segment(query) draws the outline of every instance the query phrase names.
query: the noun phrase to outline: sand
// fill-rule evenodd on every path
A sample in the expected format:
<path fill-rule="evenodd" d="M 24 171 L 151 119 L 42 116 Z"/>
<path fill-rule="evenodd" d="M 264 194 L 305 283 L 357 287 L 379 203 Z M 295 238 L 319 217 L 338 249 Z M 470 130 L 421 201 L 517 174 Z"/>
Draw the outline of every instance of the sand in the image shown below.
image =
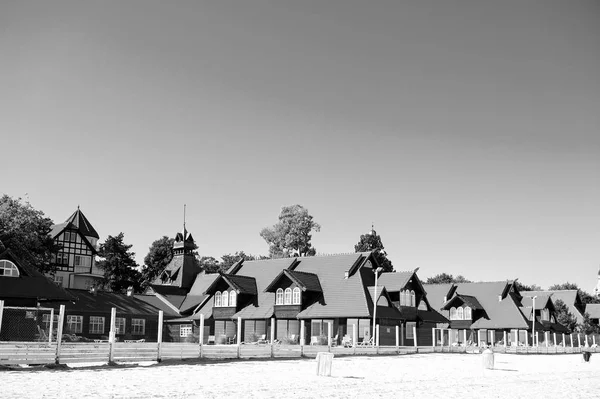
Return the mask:
<path fill-rule="evenodd" d="M 583 362 L 581 354 L 557 355 L 517 355 L 495 354 L 495 370 L 485 370 L 482 366 L 482 355 L 466 354 L 415 354 L 417 355 L 334 358 L 331 377 L 316 377 L 316 359 L 249 361 L 197 364 L 158 365 L 122 368 L 83 368 L 67 370 L 47 370 L 29 369 L 21 371 L 0 371 L 1 398 L 139 398 L 388 398 L 532 398 L 590 398 L 600 396 L 600 355 L 593 355 L 589 363 Z"/>

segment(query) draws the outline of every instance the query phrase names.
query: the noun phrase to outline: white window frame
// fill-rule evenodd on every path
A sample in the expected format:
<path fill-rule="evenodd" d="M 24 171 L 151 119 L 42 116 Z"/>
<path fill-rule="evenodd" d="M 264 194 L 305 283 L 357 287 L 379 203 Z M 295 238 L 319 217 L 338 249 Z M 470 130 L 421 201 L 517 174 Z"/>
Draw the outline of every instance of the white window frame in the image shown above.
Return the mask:
<path fill-rule="evenodd" d="M 415 322 L 406 322 L 406 339 L 414 339 L 414 333 L 413 327 L 417 326 Z"/>
<path fill-rule="evenodd" d="M 296 287 L 293 289 L 292 298 L 292 303 L 295 305 L 300 305 L 301 303 L 301 293 L 300 288 Z"/>
<path fill-rule="evenodd" d="M 464 320 L 464 309 L 462 307 L 458 307 L 457 309 L 456 320 Z"/>
<path fill-rule="evenodd" d="M 472 309 L 468 306 L 464 308 L 464 320 L 472 320 Z"/>
<path fill-rule="evenodd" d="M 49 331 L 50 323 L 50 313 L 46 313 L 42 315 L 42 322 L 44 326 L 45 331 Z M 53 331 L 57 331 L 59 316 L 60 315 L 56 314 L 54 316 Z"/>
<path fill-rule="evenodd" d="M 145 335 L 145 319 L 133 318 L 131 322 L 131 334 L 134 335 Z"/>
<path fill-rule="evenodd" d="M 56 285 L 62 286 L 64 281 L 64 276 L 60 275 L 55 275 L 53 280 Z"/>
<path fill-rule="evenodd" d="M 292 289 L 288 287 L 288 288 L 285 289 L 284 294 L 284 304 L 287 305 L 291 305 L 292 303 Z"/>
<path fill-rule="evenodd" d="M 19 277 L 20 275 L 18 267 L 11 261 L 10 260 L 2 259 L 4 260 L 0 260 L 0 270 L 2 270 L 2 274 L 0 274 L 0 276 L 9 277 Z"/>
<path fill-rule="evenodd" d="M 79 315 L 67 315 L 67 328 L 69 333 L 72 334 L 81 334 L 83 330 L 83 316 Z"/>
<path fill-rule="evenodd" d="M 105 328 L 105 317 L 101 316 L 90 316 L 89 323 L 89 333 L 92 334 L 104 334 Z"/>
<path fill-rule="evenodd" d="M 223 291 L 222 293 L 221 300 L 221 305 L 224 307 L 228 307 L 229 305 L 229 294 L 227 291 Z"/>
<path fill-rule="evenodd" d="M 284 302 L 283 297 L 283 290 L 282 288 L 278 288 L 276 292 L 276 300 L 275 304 L 278 305 L 283 305 Z"/>
<path fill-rule="evenodd" d="M 236 306 L 237 300 L 237 294 L 235 290 L 231 290 L 229 294 L 229 306 L 234 307 Z"/>
<path fill-rule="evenodd" d="M 457 309 L 454 307 L 452 307 L 451 306 L 449 316 L 450 314 L 450 320 L 457 320 Z"/>
<path fill-rule="evenodd" d="M 416 305 L 416 298 L 414 290 L 411 290 L 410 293 L 411 302 L 410 302 L 412 307 L 415 307 Z"/>
<path fill-rule="evenodd" d="M 180 337 L 184 338 L 185 337 L 191 336 L 193 334 L 193 330 L 191 325 L 187 324 L 181 324 L 180 327 Z"/>
<path fill-rule="evenodd" d="M 220 292 L 216 292 L 215 294 L 214 305 L 216 307 L 221 307 L 221 294 Z"/>
<path fill-rule="evenodd" d="M 115 320 L 115 329 L 116 335 L 124 335 L 126 330 L 126 318 L 120 317 L 116 317 Z"/>

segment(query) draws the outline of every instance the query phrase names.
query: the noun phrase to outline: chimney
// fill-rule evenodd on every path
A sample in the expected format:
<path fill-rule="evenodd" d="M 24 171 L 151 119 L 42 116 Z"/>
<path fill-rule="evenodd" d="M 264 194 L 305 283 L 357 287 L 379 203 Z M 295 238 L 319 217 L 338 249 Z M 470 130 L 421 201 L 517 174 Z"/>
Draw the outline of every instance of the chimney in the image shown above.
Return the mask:
<path fill-rule="evenodd" d="M 133 286 L 129 286 L 127 289 L 127 296 L 130 297 L 133 295 Z"/>
<path fill-rule="evenodd" d="M 498 295 L 498 301 L 501 302 L 502 300 L 502 295 Z"/>

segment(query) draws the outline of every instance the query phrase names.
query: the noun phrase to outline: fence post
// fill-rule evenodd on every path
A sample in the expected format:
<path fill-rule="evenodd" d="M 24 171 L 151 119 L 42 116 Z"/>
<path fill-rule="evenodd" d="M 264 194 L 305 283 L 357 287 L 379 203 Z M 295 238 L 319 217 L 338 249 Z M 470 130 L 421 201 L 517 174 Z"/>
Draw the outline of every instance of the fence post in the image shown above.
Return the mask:
<path fill-rule="evenodd" d="M 356 353 L 357 335 L 357 325 L 355 324 L 353 324 L 353 351 L 354 355 Z"/>
<path fill-rule="evenodd" d="M 116 313 L 116 309 L 114 306 L 111 310 L 110 330 L 109 333 L 109 363 L 113 363 L 114 353 L 114 343 L 115 333 Z"/>
<path fill-rule="evenodd" d="M 199 338 L 200 354 L 200 358 L 202 358 L 203 352 L 204 329 L 204 314 L 200 314 L 200 325 Z"/>
<path fill-rule="evenodd" d="M 241 317 L 238 317 L 237 320 L 238 320 L 237 331 L 237 355 L 239 359 L 241 355 L 240 352 L 241 338 L 242 328 L 242 321 Z"/>
<path fill-rule="evenodd" d="M 416 326 L 417 325 L 413 326 L 413 331 L 414 343 L 414 347 L 417 347 L 418 346 L 417 339 L 417 330 Z"/>
<path fill-rule="evenodd" d="M 51 309 L 50 318 L 50 322 L 48 334 L 48 342 L 51 343 L 52 341 L 53 330 L 54 318 L 54 308 Z"/>
<path fill-rule="evenodd" d="M 400 343 L 399 338 L 399 326 L 397 325 L 395 326 L 395 330 L 396 346 L 397 354 L 399 354 L 399 347 Z"/>
<path fill-rule="evenodd" d="M 330 353 L 331 349 L 332 333 L 332 323 L 330 322 L 328 322 L 327 333 L 327 340 L 328 350 Z"/>
<path fill-rule="evenodd" d="M 562 335 L 562 345 L 564 349 L 566 346 L 565 338 L 565 334 L 563 332 Z"/>
<path fill-rule="evenodd" d="M 163 319 L 164 315 L 162 310 L 159 310 L 158 319 L 157 343 L 157 362 L 161 362 L 162 338 L 163 332 Z"/>
<path fill-rule="evenodd" d="M 505 329 L 503 332 L 503 338 L 505 350 L 507 347 L 507 333 Z M 533 341 L 533 336 L 532 339 Z"/>
<path fill-rule="evenodd" d="M 271 318 L 271 335 L 270 339 L 271 345 L 271 358 L 275 357 L 274 356 L 274 350 L 273 345 L 274 347 L 275 326 L 275 318 Z"/>
<path fill-rule="evenodd" d="M 432 328 L 432 347 L 435 347 L 435 341 L 436 343 L 435 337 L 436 339 L 435 334 L 435 328 Z"/>
<path fill-rule="evenodd" d="M 4 300 L 0 300 L 0 331 L 1 333 L 2 326 L 2 322 L 4 306 Z"/>
<path fill-rule="evenodd" d="M 57 333 L 57 339 L 56 358 L 55 363 L 59 365 L 60 359 L 60 354 L 62 339 L 63 328 L 65 312 L 65 305 L 60 305 L 59 316 L 58 328 Z"/>

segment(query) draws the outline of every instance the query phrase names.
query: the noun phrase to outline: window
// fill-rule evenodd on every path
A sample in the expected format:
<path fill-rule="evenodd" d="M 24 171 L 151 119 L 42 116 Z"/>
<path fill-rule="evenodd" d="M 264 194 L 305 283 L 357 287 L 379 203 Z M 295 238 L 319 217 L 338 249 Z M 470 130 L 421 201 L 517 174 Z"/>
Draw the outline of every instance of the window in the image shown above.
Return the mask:
<path fill-rule="evenodd" d="M 74 266 L 89 267 L 91 264 L 91 259 L 89 256 L 75 255 L 75 261 Z"/>
<path fill-rule="evenodd" d="M 189 336 L 193 334 L 192 327 L 191 325 L 180 325 L 180 337 L 185 337 Z"/>
<path fill-rule="evenodd" d="M 42 317 L 42 322 L 44 326 L 45 331 L 49 331 L 50 325 L 50 315 L 49 313 L 47 314 L 43 314 Z M 59 317 L 60 316 L 55 314 L 54 316 L 53 331 L 57 331 Z"/>
<path fill-rule="evenodd" d="M 223 291 L 221 297 L 221 304 L 223 307 L 227 307 L 229 306 L 228 301 L 228 293 L 227 291 Z"/>
<path fill-rule="evenodd" d="M 294 305 L 298 305 L 301 304 L 301 293 L 299 288 L 297 286 L 293 291 L 293 303 Z"/>
<path fill-rule="evenodd" d="M 406 339 L 414 339 L 414 328 L 416 325 L 416 323 L 414 322 L 406 322 L 406 336 L 405 334 Z"/>
<path fill-rule="evenodd" d="M 90 316 L 89 327 L 89 333 L 92 334 L 103 334 L 104 332 L 104 324 L 105 318 L 103 317 L 94 316 Z"/>
<path fill-rule="evenodd" d="M 276 292 L 276 305 L 283 305 L 283 289 L 279 288 Z"/>
<path fill-rule="evenodd" d="M 292 302 L 292 292 L 291 288 L 287 288 L 285 291 L 284 296 L 285 299 L 284 300 L 285 305 L 290 305 Z"/>
<path fill-rule="evenodd" d="M 454 307 L 453 306 L 450 310 L 450 320 L 456 320 L 457 316 L 457 309 Z"/>
<path fill-rule="evenodd" d="M 464 309 L 461 307 L 460 306 L 457 310 L 456 320 L 464 320 Z"/>
<path fill-rule="evenodd" d="M 19 277 L 19 271 L 15 264 L 13 262 L 6 260 L 0 260 L 0 276 L 11 277 Z"/>
<path fill-rule="evenodd" d="M 55 275 L 54 278 L 54 283 L 55 283 L 60 286 L 64 285 L 63 284 L 63 276 Z"/>
<path fill-rule="evenodd" d="M 237 295 L 236 291 L 234 291 L 232 290 L 229 295 L 229 306 L 235 307 L 236 305 Z"/>
<path fill-rule="evenodd" d="M 117 335 L 121 335 L 125 334 L 126 328 L 126 319 L 124 318 L 116 318 L 115 321 L 115 331 Z"/>
<path fill-rule="evenodd" d="M 220 307 L 221 305 L 221 294 L 220 292 L 216 292 L 215 294 L 214 305 L 216 307 Z"/>
<path fill-rule="evenodd" d="M 466 320 L 470 320 L 472 319 L 472 315 L 471 308 L 469 307 L 465 307 L 464 310 L 464 319 Z"/>
<path fill-rule="evenodd" d="M 82 333 L 83 317 L 83 316 L 72 315 L 68 315 L 67 318 L 67 329 L 70 334 L 73 334 Z"/>
<path fill-rule="evenodd" d="M 67 253 L 61 252 L 60 252 L 57 254 L 56 261 L 57 264 L 68 265 L 69 261 L 69 257 Z"/>
<path fill-rule="evenodd" d="M 546 309 L 542 309 L 541 316 L 543 321 L 549 321 L 549 309 L 545 308 Z"/>
<path fill-rule="evenodd" d="M 405 306 L 405 300 L 404 291 L 402 291 L 404 290 L 400 291 L 400 304 L 401 306 Z"/>
<path fill-rule="evenodd" d="M 412 289 L 410 292 L 411 298 L 411 305 L 409 306 L 415 307 L 416 305 L 415 297 L 415 293 Z"/>
<path fill-rule="evenodd" d="M 131 322 L 132 330 L 132 334 L 135 335 L 144 335 L 145 333 L 145 319 L 132 319 L 132 324 Z"/>

